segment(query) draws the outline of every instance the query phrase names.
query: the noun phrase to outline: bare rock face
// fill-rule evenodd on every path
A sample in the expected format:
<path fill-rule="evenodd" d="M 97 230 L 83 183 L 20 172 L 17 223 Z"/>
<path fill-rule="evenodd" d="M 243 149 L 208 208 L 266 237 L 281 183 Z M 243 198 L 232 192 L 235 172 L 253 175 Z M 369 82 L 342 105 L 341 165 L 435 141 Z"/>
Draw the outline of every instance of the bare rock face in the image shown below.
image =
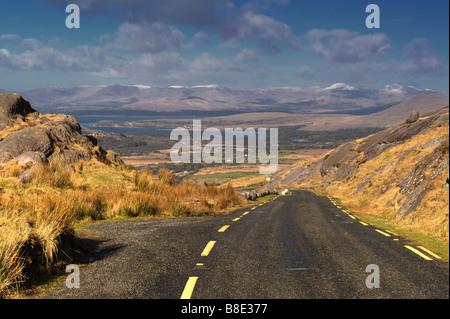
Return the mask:
<path fill-rule="evenodd" d="M 31 106 L 29 102 L 25 100 L 18 94 L 12 94 L 0 93 L 0 130 L 3 130 L 7 126 L 12 124 L 12 120 L 22 119 L 31 113 L 37 113 Z"/>
<path fill-rule="evenodd" d="M 406 195 L 406 200 L 397 212 L 396 216 L 399 216 L 403 219 L 416 209 L 420 205 L 423 198 L 429 189 L 429 183 L 437 177 L 449 167 L 449 158 L 448 153 L 449 137 L 441 142 L 441 144 L 430 154 L 424 157 L 416 164 L 415 169 L 408 174 L 398 186 L 400 187 L 400 192 Z"/>
<path fill-rule="evenodd" d="M 108 151 L 106 157 L 106 159 L 113 163 L 115 163 L 121 166 L 125 165 L 125 163 L 121 157 L 120 156 L 120 155 L 112 151 Z"/>
<path fill-rule="evenodd" d="M 13 127 L 18 122 L 22 124 L 23 128 L 4 135 L 3 139 L 0 139 L 0 164 L 15 160 L 23 164 L 27 163 L 38 164 L 61 162 L 68 164 L 74 163 L 80 160 L 88 160 L 95 158 L 108 164 L 113 163 L 117 165 L 124 165 L 123 161 L 118 154 L 112 154 L 107 158 L 107 152 L 97 146 L 95 141 L 90 137 L 82 135 L 80 125 L 74 117 L 62 114 L 50 117 L 51 119 L 42 116 L 31 107 L 31 105 L 18 94 L 10 94 L 0 93 L 0 131 L 9 126 Z M 31 123 L 28 126 L 23 124 Z"/>

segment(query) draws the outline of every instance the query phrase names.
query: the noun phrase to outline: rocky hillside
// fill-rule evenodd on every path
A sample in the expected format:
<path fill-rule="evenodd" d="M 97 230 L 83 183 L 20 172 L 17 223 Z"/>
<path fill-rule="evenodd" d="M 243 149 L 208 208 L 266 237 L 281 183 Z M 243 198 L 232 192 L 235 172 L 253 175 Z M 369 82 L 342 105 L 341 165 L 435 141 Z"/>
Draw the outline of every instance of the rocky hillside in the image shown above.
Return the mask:
<path fill-rule="evenodd" d="M 43 115 L 32 108 L 30 103 L 17 94 L 10 94 L 0 93 L 0 165 L 15 160 L 21 164 L 30 162 L 34 164 L 53 163 L 64 163 L 68 165 L 83 160 L 88 160 L 95 158 L 105 163 L 115 163 L 122 166 L 123 162 L 115 152 L 107 152 L 97 146 L 95 137 L 82 135 L 79 123 L 71 116 L 61 114 L 55 115 L 51 114 Z"/>
<path fill-rule="evenodd" d="M 418 231 L 444 238 L 448 241 L 449 209 L 448 191 L 449 187 L 449 107 L 420 117 L 414 114 L 402 125 L 382 131 L 371 136 L 344 144 L 333 150 L 323 157 L 312 161 L 298 163 L 278 174 L 273 180 L 271 187 L 289 186 L 294 187 L 313 187 L 321 190 L 328 195 L 340 198 L 345 206 L 359 212 L 378 216 L 413 228 Z"/>

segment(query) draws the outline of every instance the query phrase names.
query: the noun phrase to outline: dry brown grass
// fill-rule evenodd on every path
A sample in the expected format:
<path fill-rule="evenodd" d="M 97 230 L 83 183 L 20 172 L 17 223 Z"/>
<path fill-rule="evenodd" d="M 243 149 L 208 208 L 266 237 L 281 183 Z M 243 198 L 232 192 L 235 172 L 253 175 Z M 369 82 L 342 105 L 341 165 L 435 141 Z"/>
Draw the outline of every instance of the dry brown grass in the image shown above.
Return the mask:
<path fill-rule="evenodd" d="M 230 185 L 223 187 L 208 186 L 204 187 L 191 182 L 176 183 L 173 175 L 167 170 L 161 170 L 157 176 L 153 176 L 149 171 L 136 172 L 127 168 L 120 168 L 108 166 L 93 159 L 89 162 L 81 162 L 68 167 L 47 165 L 31 168 L 31 181 L 26 184 L 19 183 L 18 178 L 29 166 L 12 163 L 3 166 L 0 173 L 0 297 L 6 295 L 11 288 L 17 287 L 25 278 L 24 271 L 30 268 L 33 263 L 49 268 L 62 257 L 60 249 L 62 238 L 73 233 L 75 224 L 80 221 L 108 219 L 118 217 L 162 217 L 166 218 L 199 216 L 224 213 L 244 203 L 235 193 Z"/>
<path fill-rule="evenodd" d="M 447 243 L 449 242 L 449 203 L 448 192 L 442 189 L 449 172 L 447 168 L 427 186 L 428 191 L 417 209 L 405 218 L 400 218 L 396 215 L 400 206 L 404 202 L 406 195 L 400 192 L 398 185 L 408 174 L 416 169 L 419 162 L 426 156 L 433 152 L 434 147 L 426 148 L 417 147 L 434 139 L 448 136 L 448 123 L 418 135 L 406 142 L 384 152 L 379 156 L 358 166 L 358 170 L 346 183 L 337 183 L 323 191 L 328 194 L 339 198 L 346 207 L 356 212 L 367 215 L 378 216 L 406 230 L 412 230 L 425 235 L 434 236 Z M 355 191 L 360 183 L 372 175 L 371 186 L 364 189 L 361 193 L 354 195 Z M 389 163 L 393 163 L 391 167 L 374 176 L 375 173 Z M 431 172 L 425 172 L 425 176 L 430 176 Z"/>
<path fill-rule="evenodd" d="M 40 114 L 36 117 L 30 114 L 22 121 L 14 120 L 12 124 L 6 127 L 0 131 L 0 140 L 1 140 L 18 131 L 26 127 L 44 127 L 48 125 L 44 122 L 40 121 L 45 117 L 51 121 L 55 121 L 61 118 L 61 116 L 54 114 Z"/>
<path fill-rule="evenodd" d="M 24 279 L 23 272 L 24 264 L 23 259 L 21 256 L 21 248 L 27 241 L 30 234 L 30 230 L 27 226 L 27 221 L 16 212 L 18 211 L 1 209 L 0 212 L 0 226 L 1 232 L 0 239 L 0 297 L 7 292 L 12 288 L 16 288 Z M 4 198 L 0 195 L 0 199 L 3 204 Z"/>

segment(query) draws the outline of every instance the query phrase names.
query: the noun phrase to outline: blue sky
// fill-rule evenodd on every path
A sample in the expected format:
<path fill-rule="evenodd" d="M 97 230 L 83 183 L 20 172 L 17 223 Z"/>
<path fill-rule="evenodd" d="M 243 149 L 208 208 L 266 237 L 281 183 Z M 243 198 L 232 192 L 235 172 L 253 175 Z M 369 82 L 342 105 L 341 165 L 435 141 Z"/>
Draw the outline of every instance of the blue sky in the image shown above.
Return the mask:
<path fill-rule="evenodd" d="M 293 86 L 327 86 L 342 81 L 351 85 L 379 88 L 394 83 L 448 92 L 449 2 L 444 0 L 417 1 L 395 0 L 347 1 L 325 0 L 305 1 L 299 0 L 38 0 L 3 2 L 0 14 L 0 89 L 20 91 L 50 86 L 71 87 L 85 85 L 113 84 L 158 86 L 218 84 L 238 89 L 248 89 Z M 378 4 L 381 12 L 381 29 L 368 29 L 365 24 L 366 16 L 365 7 L 371 3 Z M 80 7 L 81 29 L 66 29 L 66 6 L 72 2 Z"/>

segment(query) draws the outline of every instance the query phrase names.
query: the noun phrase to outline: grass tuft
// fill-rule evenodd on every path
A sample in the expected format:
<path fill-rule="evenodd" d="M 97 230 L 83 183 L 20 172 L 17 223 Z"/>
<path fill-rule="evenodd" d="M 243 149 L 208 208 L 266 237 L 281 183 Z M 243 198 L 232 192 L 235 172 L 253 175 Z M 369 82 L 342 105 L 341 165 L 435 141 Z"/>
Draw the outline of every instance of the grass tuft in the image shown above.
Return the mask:
<path fill-rule="evenodd" d="M 138 172 L 125 168 L 108 166 L 95 160 L 67 166 L 47 165 L 31 167 L 14 163 L 4 165 L 0 173 L 0 297 L 6 297 L 20 286 L 32 273 L 51 269 L 53 264 L 70 257 L 67 251 L 62 252 L 63 239 L 73 235 L 76 224 L 81 222 L 103 220 L 121 217 L 184 217 L 220 214 L 246 203 L 235 194 L 230 184 L 223 187 L 209 186 L 200 186 L 191 181 L 184 181 L 177 184 L 174 176 L 169 170 L 163 169 L 154 177 L 148 169 Z M 23 184 L 19 180 L 20 174 L 30 168 L 31 182 Z M 197 198 L 193 202 L 190 198 Z"/>

